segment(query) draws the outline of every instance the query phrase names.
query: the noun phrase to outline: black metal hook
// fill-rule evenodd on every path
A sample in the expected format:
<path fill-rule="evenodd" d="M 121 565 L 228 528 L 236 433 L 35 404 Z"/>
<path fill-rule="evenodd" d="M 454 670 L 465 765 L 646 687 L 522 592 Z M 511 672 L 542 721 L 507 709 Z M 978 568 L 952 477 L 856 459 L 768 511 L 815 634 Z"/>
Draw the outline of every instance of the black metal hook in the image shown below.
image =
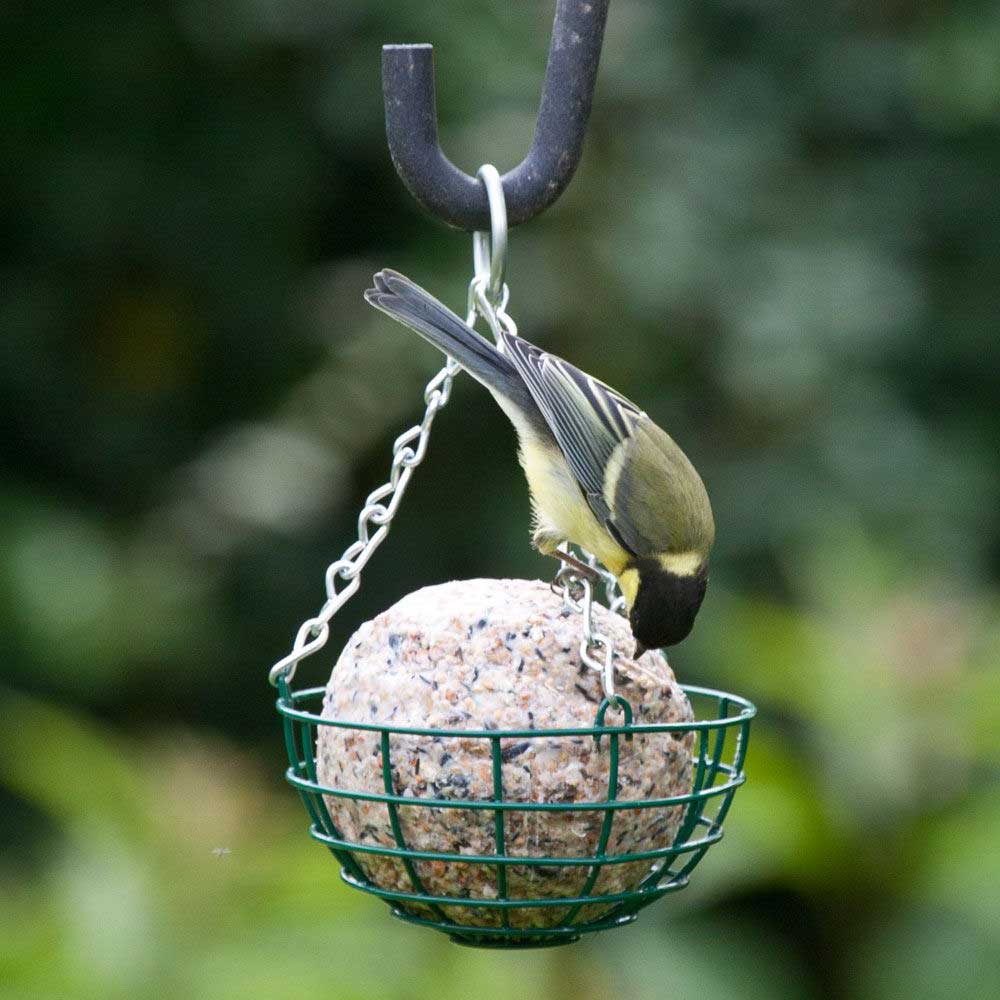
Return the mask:
<path fill-rule="evenodd" d="M 525 160 L 502 177 L 509 223 L 514 226 L 537 215 L 557 199 L 568 184 L 579 163 L 594 90 L 609 0 L 557 0 L 552 37 L 534 136 Z M 382 63 L 387 138 L 392 160 L 405 185 L 420 204 L 452 226 L 469 231 L 489 229 L 489 210 L 485 191 L 480 181 L 455 167 L 441 149 L 438 136 L 432 46 L 428 44 L 384 45 Z"/>

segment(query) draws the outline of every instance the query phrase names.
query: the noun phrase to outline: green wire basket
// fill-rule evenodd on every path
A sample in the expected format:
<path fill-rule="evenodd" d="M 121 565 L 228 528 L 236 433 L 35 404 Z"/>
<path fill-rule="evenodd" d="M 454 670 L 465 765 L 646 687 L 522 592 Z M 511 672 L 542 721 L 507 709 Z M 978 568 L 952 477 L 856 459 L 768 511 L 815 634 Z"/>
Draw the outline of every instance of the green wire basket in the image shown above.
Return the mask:
<path fill-rule="evenodd" d="M 691 874 L 710 847 L 722 838 L 722 826 L 737 788 L 746 781 L 743 769 L 754 705 L 738 696 L 700 687 L 682 686 L 695 711 L 695 721 L 634 725 L 631 706 L 623 697 L 602 700 L 591 728 L 512 730 L 445 730 L 340 721 L 321 717 L 323 687 L 292 692 L 284 675 L 278 681 L 277 708 L 282 717 L 289 764 L 287 780 L 300 793 L 311 821 L 311 836 L 328 847 L 341 866 L 341 876 L 347 885 L 385 900 L 396 918 L 447 933 L 456 943 L 481 947 L 519 948 L 552 946 L 576 941 L 584 934 L 624 925 L 636 919 L 639 911 L 660 897 L 686 887 Z M 606 798 L 595 801 L 551 802 L 508 801 L 504 796 L 502 744 L 503 740 L 546 740 L 591 737 L 600 746 L 606 738 L 610 772 Z M 392 736 L 488 741 L 492 770 L 493 797 L 486 799 L 438 799 L 397 795 L 393 785 Z M 687 794 L 655 799 L 617 799 L 620 740 L 651 733 L 697 734 L 691 757 L 692 787 Z M 595 812 L 604 814 L 594 855 L 554 857 L 511 855 L 505 851 L 505 815 L 510 811 Z M 486 810 L 493 812 L 495 853 L 476 855 L 410 849 L 404 838 L 399 811 L 411 808 Z M 379 793 L 324 786 L 318 782 L 315 751 L 318 726 L 331 726 L 378 734 L 384 791 Z M 621 810 L 662 809 L 683 806 L 679 828 L 672 841 L 638 853 L 607 853 L 616 814 Z M 353 842 L 343 837 L 332 819 L 323 796 L 385 804 L 395 846 Z M 416 863 L 450 865 L 486 864 L 496 870 L 497 898 L 434 895 L 425 891 Z M 589 869 L 579 894 L 561 898 L 511 898 L 507 891 L 507 866 L 529 871 L 569 865 Z M 378 887 L 365 873 L 358 856 L 376 855 L 399 860 L 408 876 L 412 892 Z M 593 891 L 603 867 L 640 861 L 650 869 L 633 889 L 604 895 Z M 550 911 L 544 927 L 511 926 L 511 912 L 538 908 Z M 613 708 L 624 713 L 621 725 L 606 725 L 606 715 Z M 484 926 L 464 921 L 457 914 L 482 913 Z"/>

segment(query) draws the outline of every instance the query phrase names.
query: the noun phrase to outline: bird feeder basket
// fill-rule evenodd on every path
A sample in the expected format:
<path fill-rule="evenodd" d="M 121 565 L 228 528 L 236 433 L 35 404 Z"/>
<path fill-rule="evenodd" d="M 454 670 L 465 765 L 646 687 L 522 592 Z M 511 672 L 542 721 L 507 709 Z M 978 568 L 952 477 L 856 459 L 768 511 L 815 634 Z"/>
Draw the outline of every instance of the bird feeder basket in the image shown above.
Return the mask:
<path fill-rule="evenodd" d="M 395 918 L 444 932 L 458 944 L 498 948 L 547 947 L 576 941 L 583 935 L 632 923 L 641 910 L 660 897 L 684 888 L 707 851 L 722 838 L 724 822 L 736 790 L 746 780 L 743 768 L 754 705 L 739 696 L 699 687 L 682 686 L 696 712 L 694 722 L 635 725 L 630 704 L 622 697 L 601 702 L 591 727 L 567 729 L 493 730 L 431 729 L 340 721 L 320 715 L 325 688 L 317 687 L 293 691 L 283 676 L 279 679 L 277 707 L 282 718 L 288 760 L 287 781 L 299 792 L 311 822 L 310 835 L 328 848 L 341 866 L 341 878 L 353 888 L 385 900 Z M 511 740 L 561 740 L 582 737 L 592 739 L 610 756 L 607 796 L 593 801 L 556 802 L 510 801 L 505 796 L 502 766 L 503 748 Z M 416 798 L 397 794 L 393 780 L 393 743 L 396 736 L 430 738 L 445 741 L 482 741 L 492 761 L 493 795 L 483 799 Z M 659 799 L 619 799 L 618 774 L 621 744 L 639 733 L 694 733 L 691 792 Z M 513 811 L 577 812 L 594 810 L 602 816 L 598 847 L 594 855 L 557 857 L 510 855 L 505 848 L 505 817 Z M 406 841 L 400 816 L 406 809 L 425 808 L 485 810 L 494 817 L 495 852 L 479 855 L 410 849 Z M 315 750 L 321 726 L 339 727 L 378 736 L 384 791 L 377 793 L 324 785 L 318 780 Z M 679 807 L 684 809 L 679 829 L 671 842 L 640 852 L 614 854 L 607 850 L 615 820 L 625 811 Z M 387 847 L 345 839 L 331 817 L 324 796 L 384 804 L 396 843 Z M 419 872 L 424 865 L 491 865 L 496 871 L 497 898 L 433 895 L 426 892 Z M 508 866 L 526 870 L 575 866 L 586 872 L 580 894 L 564 898 L 511 898 L 506 891 Z M 358 859 L 367 854 L 399 859 L 410 879 L 409 891 L 383 889 L 366 876 Z M 602 868 L 633 862 L 649 864 L 648 874 L 631 890 L 604 895 L 593 892 Z M 543 927 L 512 926 L 511 912 L 538 908 L 547 914 Z M 611 710 L 624 716 L 621 724 L 611 724 L 607 716 Z"/>

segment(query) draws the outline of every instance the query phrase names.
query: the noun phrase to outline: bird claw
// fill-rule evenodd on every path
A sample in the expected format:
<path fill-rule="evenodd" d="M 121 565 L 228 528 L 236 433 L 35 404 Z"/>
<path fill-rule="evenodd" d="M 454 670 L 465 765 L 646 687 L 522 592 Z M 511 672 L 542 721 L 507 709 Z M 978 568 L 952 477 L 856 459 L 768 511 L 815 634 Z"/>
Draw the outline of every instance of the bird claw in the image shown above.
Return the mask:
<path fill-rule="evenodd" d="M 602 578 L 599 572 L 594 568 L 584 563 L 565 551 L 558 550 L 550 553 L 552 557 L 557 559 L 573 569 L 573 575 L 587 579 L 594 583 L 600 582 Z M 565 571 L 561 568 L 557 574 L 556 579 Z"/>

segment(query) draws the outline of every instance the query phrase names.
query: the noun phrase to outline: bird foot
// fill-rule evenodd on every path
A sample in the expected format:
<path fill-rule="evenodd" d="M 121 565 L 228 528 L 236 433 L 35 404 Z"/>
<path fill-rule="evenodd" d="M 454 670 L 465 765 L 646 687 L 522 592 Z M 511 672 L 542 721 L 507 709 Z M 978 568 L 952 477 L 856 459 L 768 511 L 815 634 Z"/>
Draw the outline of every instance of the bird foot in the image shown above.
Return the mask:
<path fill-rule="evenodd" d="M 593 584 L 601 581 L 601 575 L 597 570 L 577 559 L 573 556 L 566 552 L 557 550 L 548 554 L 571 567 L 575 572 L 575 574 L 590 580 Z"/>

